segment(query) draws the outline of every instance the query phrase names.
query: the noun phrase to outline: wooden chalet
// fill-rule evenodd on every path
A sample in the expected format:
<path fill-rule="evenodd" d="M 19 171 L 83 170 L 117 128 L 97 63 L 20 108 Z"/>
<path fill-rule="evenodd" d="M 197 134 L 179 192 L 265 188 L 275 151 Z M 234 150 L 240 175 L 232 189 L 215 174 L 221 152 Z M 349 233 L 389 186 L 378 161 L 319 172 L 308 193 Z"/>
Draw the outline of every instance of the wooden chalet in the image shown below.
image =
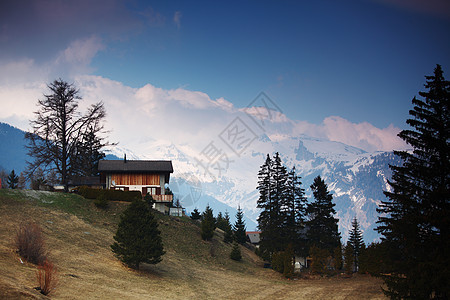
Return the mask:
<path fill-rule="evenodd" d="M 167 194 L 165 187 L 169 182 L 171 173 L 173 173 L 172 161 L 152 160 L 127 160 L 126 157 L 122 160 L 103 160 L 99 161 L 98 169 L 101 176 L 101 181 L 104 185 L 106 189 L 115 189 L 127 191 L 140 191 L 144 197 L 147 193 L 151 194 L 155 202 L 155 209 L 165 213 L 168 213 L 173 200 L 173 195 Z"/>

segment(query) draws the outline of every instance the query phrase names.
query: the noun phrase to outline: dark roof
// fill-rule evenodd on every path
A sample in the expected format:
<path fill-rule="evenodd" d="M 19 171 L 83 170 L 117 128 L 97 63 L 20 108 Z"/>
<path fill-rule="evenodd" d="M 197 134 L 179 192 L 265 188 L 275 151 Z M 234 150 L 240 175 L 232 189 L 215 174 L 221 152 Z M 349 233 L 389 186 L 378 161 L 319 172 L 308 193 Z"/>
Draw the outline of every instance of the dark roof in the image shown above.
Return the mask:
<path fill-rule="evenodd" d="M 249 239 L 252 244 L 258 244 L 260 241 L 260 233 L 262 232 L 258 231 L 253 231 L 251 232 L 246 232 L 246 236 L 247 235 Z"/>
<path fill-rule="evenodd" d="M 118 160 L 99 160 L 98 170 L 101 172 L 146 172 L 169 173 L 173 173 L 173 167 L 171 161 L 154 160 Z"/>

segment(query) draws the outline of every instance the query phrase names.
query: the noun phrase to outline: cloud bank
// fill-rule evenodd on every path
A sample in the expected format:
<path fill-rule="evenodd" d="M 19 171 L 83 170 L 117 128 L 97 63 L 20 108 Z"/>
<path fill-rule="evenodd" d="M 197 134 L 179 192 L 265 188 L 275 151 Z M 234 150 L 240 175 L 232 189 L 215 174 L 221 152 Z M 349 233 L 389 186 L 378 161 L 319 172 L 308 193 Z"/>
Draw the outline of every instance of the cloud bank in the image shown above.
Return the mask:
<path fill-rule="evenodd" d="M 111 131 L 110 139 L 128 148 L 141 148 L 140 144 L 146 141 L 158 141 L 162 140 L 178 145 L 189 145 L 198 151 L 219 134 L 236 117 L 249 121 L 247 113 L 265 120 L 265 134 L 275 140 L 305 135 L 323 138 L 343 143 L 369 151 L 389 151 L 395 149 L 405 149 L 405 144 L 397 136 L 399 129 L 392 126 L 380 129 L 368 123 L 354 123 L 337 116 L 326 117 L 321 124 L 313 124 L 303 121 L 290 119 L 282 113 L 273 111 L 261 112 L 266 108 L 260 107 L 251 107 L 246 110 L 234 106 L 232 102 L 222 98 L 212 99 L 205 93 L 182 88 L 167 90 L 148 84 L 138 88 L 132 88 L 120 82 L 98 76 L 88 75 L 76 75 L 73 81 L 84 99 L 80 104 L 80 109 L 84 109 L 91 103 L 103 101 L 107 111 L 107 128 Z M 46 85 L 49 72 L 42 74 L 32 61 L 24 60 L 1 66 L 2 70 L 16 69 L 16 78 L 28 73 L 29 82 L 22 82 L 18 79 L 0 75 L 0 102 L 2 106 L 0 119 L 23 129 L 28 129 L 28 120 L 33 117 L 33 112 L 36 108 L 37 99 L 47 92 Z M 69 63 L 87 65 L 93 54 L 101 49 L 101 43 L 97 40 L 91 39 L 84 42 L 74 43 L 59 56 L 56 61 L 62 57 Z M 86 49 L 73 56 L 72 49 Z M 46 80 L 39 80 L 40 76 Z"/>
<path fill-rule="evenodd" d="M 366 122 L 355 123 L 337 116 L 326 116 L 321 124 L 313 124 L 300 120 L 294 120 L 281 112 L 282 108 L 266 99 L 259 103 L 251 103 L 249 107 L 236 107 L 230 100 L 222 98 L 213 99 L 207 94 L 201 91 L 194 91 L 184 88 L 164 89 L 148 83 L 138 88 L 131 87 L 117 81 L 99 76 L 89 75 L 92 71 L 91 62 L 97 54 L 107 48 L 100 37 L 92 35 L 87 37 L 74 40 L 48 60 L 39 62 L 27 57 L 14 60 L 0 60 L 0 121 L 4 121 L 25 130 L 29 129 L 29 120 L 33 118 L 33 112 L 37 110 L 36 104 L 38 99 L 48 91 L 46 85 L 50 82 L 59 77 L 75 84 L 84 100 L 80 104 L 80 109 L 85 109 L 92 103 L 103 101 L 107 111 L 106 126 L 110 131 L 111 140 L 129 148 L 142 148 L 142 144 L 151 141 L 164 141 L 178 145 L 187 145 L 199 151 L 222 132 L 236 118 L 250 122 L 256 121 L 265 128 L 256 134 L 265 134 L 273 140 L 279 140 L 306 135 L 344 143 L 368 151 L 389 151 L 395 149 L 405 149 L 406 145 L 397 136 L 399 129 L 391 125 L 386 128 L 378 128 Z M 174 23 L 180 22 L 181 14 L 175 14 Z"/>

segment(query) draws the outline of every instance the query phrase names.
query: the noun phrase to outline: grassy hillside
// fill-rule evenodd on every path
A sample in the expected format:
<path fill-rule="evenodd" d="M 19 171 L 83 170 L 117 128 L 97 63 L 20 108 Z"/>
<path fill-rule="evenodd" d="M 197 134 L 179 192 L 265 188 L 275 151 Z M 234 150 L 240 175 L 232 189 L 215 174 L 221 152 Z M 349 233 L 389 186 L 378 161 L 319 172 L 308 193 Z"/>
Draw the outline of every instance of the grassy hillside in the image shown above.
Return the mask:
<path fill-rule="evenodd" d="M 243 262 L 236 262 L 229 259 L 231 246 L 222 242 L 222 233 L 217 231 L 212 242 L 201 241 L 199 226 L 188 218 L 176 218 L 157 214 L 166 252 L 161 263 L 154 265 L 141 265 L 141 271 L 129 270 L 115 258 L 110 249 L 121 211 L 126 207 L 127 203 L 112 203 L 107 211 L 97 209 L 90 201 L 78 196 L 47 192 L 0 190 L 0 298 L 13 299 L 47 299 L 34 289 L 37 284 L 35 276 L 36 266 L 26 263 L 21 263 L 14 250 L 13 243 L 15 232 L 21 222 L 32 221 L 38 222 L 43 228 L 48 248 L 51 252 L 49 257 L 57 266 L 59 274 L 59 283 L 56 290 L 49 295 L 53 299 L 245 299 L 274 299 L 300 297 L 311 299 L 329 298 L 366 299 L 383 299 L 382 294 L 379 289 L 380 282 L 369 277 L 362 276 L 351 279 L 336 279 L 287 281 L 273 271 L 261 268 L 262 262 L 248 249 L 241 247 Z"/>

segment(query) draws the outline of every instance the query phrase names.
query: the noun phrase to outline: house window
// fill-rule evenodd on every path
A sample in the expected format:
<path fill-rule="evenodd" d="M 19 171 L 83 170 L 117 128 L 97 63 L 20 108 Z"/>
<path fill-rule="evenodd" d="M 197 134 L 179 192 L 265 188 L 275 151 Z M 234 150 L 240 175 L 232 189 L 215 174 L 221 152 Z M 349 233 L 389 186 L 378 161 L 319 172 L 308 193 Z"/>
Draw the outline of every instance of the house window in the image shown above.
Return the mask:
<path fill-rule="evenodd" d="M 159 187 L 144 187 L 142 188 L 142 192 L 145 196 L 148 192 L 151 195 L 160 195 L 161 193 L 161 188 Z"/>

